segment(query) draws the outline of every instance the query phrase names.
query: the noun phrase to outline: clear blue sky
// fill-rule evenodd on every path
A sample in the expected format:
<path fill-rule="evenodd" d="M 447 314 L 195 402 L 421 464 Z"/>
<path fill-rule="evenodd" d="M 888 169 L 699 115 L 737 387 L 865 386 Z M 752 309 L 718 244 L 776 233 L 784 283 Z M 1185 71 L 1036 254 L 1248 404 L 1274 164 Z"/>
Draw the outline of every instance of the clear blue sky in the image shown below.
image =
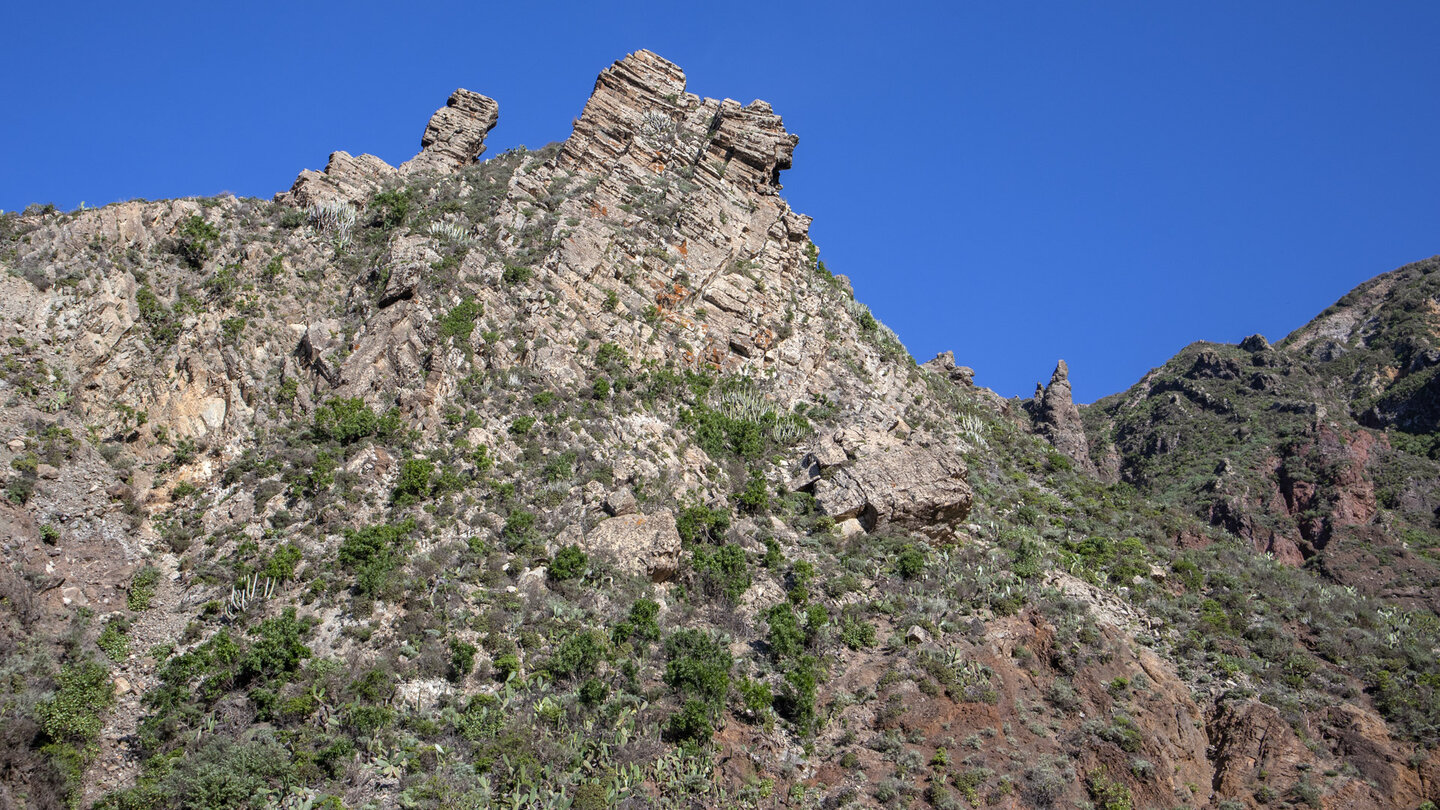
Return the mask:
<path fill-rule="evenodd" d="M 922 361 L 946 348 L 977 369 L 977 381 L 1007 395 L 1028 395 L 1061 356 L 1069 362 L 1078 399 L 1086 401 L 1123 389 L 1192 340 L 1236 341 L 1255 331 L 1277 339 L 1374 274 L 1440 252 L 1440 3 L 1227 2 L 747 3 L 196 3 L 5 3 L 6 77 L 0 84 L 0 210 L 40 201 L 68 208 L 126 199 L 231 193 L 269 197 L 338 148 L 400 161 L 415 153 L 426 118 L 459 85 L 496 97 L 502 109 L 490 152 L 565 138 L 601 69 L 631 50 L 647 47 L 682 65 L 700 95 L 769 100 L 801 140 L 784 192 L 795 208 L 816 218 L 812 234 L 832 270 L 851 275 L 858 293 Z"/>

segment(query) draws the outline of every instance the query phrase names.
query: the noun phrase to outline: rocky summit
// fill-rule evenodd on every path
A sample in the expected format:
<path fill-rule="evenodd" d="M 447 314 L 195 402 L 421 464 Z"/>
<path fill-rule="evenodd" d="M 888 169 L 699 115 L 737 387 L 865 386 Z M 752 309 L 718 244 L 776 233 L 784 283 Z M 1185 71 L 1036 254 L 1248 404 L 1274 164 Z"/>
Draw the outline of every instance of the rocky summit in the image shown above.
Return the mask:
<path fill-rule="evenodd" d="M 678 66 L 642 50 L 603 70 L 567 141 L 480 158 L 501 119 L 497 101 L 460 88 L 423 128 L 417 155 L 399 166 L 339 151 L 272 199 L 201 198 L 0 214 L 0 450 L 5 498 L 0 499 L 0 806 L 20 808 L 931 807 L 1419 808 L 1440 800 L 1440 408 L 1440 261 L 1432 259 L 1375 278 L 1285 340 L 1192 345 L 1122 394 L 1077 406 L 1063 360 L 1032 400 L 1004 400 L 947 352 L 921 366 L 828 267 L 781 190 L 798 141 L 769 104 L 697 97 Z"/>

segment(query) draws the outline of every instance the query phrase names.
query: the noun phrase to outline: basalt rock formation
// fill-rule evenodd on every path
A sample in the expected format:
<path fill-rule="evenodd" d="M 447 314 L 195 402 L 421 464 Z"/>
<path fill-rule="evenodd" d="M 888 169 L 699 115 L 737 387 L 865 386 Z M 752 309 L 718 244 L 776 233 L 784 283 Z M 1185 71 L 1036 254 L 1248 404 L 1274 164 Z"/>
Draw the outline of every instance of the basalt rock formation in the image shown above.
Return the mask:
<path fill-rule="evenodd" d="M 1092 475 L 1097 474 L 1096 465 L 1091 461 L 1090 450 L 1078 407 L 1073 403 L 1068 368 L 1064 360 L 1059 360 L 1048 386 L 1041 387 L 1037 384 L 1036 394 L 1029 407 L 1036 431 L 1083 471 Z"/>
<path fill-rule="evenodd" d="M 1433 530 L 1440 480 L 1430 408 L 1433 261 L 1371 282 L 1285 342 L 1193 346 L 1125 394 L 1077 409 L 1064 363 L 1025 411 L 982 387 L 949 352 L 921 366 L 820 259 L 809 224 L 780 194 L 798 142 L 769 105 L 693 96 L 679 67 L 645 50 L 605 68 L 566 142 L 478 159 L 499 116 L 494 100 L 459 89 L 425 127 L 419 155 L 397 167 L 340 152 L 269 201 L 227 196 L 0 215 L 0 543 L 0 807 L 609 806 L 1255 806 L 1392 807 L 1440 800 Z"/>

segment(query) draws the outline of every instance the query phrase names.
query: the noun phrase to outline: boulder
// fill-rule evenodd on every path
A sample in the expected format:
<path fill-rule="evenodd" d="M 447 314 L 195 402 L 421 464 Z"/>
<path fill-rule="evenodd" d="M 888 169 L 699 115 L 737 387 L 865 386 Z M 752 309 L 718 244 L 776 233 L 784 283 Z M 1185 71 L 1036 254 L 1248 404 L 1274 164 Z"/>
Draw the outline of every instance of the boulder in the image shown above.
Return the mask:
<path fill-rule="evenodd" d="M 638 510 L 636 500 L 632 492 L 626 488 L 621 488 L 607 494 L 604 499 L 602 506 L 606 513 L 614 517 L 630 515 L 635 514 Z"/>
<path fill-rule="evenodd" d="M 384 183 L 395 176 L 395 169 L 378 157 L 366 154 L 354 156 L 344 151 L 336 151 L 330 155 L 323 173 L 307 169 L 301 171 L 288 194 L 276 195 L 282 199 L 286 197 L 297 206 L 308 206 L 326 200 L 343 200 L 362 207 Z"/>
<path fill-rule="evenodd" d="M 808 482 L 822 511 L 839 522 L 855 519 L 868 532 L 889 522 L 938 536 L 946 533 L 969 513 L 973 495 L 966 481 L 967 469 L 958 455 L 946 448 L 899 440 L 883 433 L 864 440 L 848 431 L 837 433 L 829 447 L 813 451 L 805 457 L 808 468 L 821 470 L 821 476 Z M 833 453 L 834 447 L 850 452 Z M 836 463 L 820 463 L 821 457 Z"/>
<path fill-rule="evenodd" d="M 674 515 L 666 508 L 647 515 L 636 513 L 612 517 L 601 522 L 583 536 L 576 545 L 589 554 L 605 560 L 627 573 L 647 575 L 652 581 L 661 582 L 670 579 L 678 571 L 681 549 L 681 542 L 676 526 Z"/>

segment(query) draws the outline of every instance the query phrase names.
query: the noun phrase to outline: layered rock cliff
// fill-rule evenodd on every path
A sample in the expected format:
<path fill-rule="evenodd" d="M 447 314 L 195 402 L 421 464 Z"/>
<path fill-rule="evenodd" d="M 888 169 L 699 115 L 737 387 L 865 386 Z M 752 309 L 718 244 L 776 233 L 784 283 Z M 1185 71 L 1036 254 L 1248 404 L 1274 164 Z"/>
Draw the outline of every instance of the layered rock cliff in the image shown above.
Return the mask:
<path fill-rule="evenodd" d="M 1170 497 L 1161 484 L 1190 474 L 1189 430 L 1229 435 L 1241 387 L 1290 404 L 1315 340 L 1194 351 L 1123 401 L 1085 409 L 1083 428 L 1063 362 L 1026 416 L 945 354 L 922 367 L 819 258 L 806 218 L 779 195 L 798 142 L 768 105 L 696 97 L 677 66 L 644 50 L 607 67 L 565 143 L 476 160 L 500 118 L 496 101 L 459 89 L 423 130 L 419 155 L 397 167 L 340 152 L 270 201 L 217 197 L 0 216 L 0 383 L 6 568 L 0 574 L 3 805 L 104 807 L 739 806 L 894 804 L 949 806 L 1253 806 L 1278 800 L 1379 808 L 1437 799 L 1434 625 L 1400 577 L 1348 591 L 1283 563 L 1365 532 L 1391 537 L 1382 520 L 1427 509 L 1426 460 L 1407 460 L 1394 495 L 1364 492 L 1394 450 L 1394 435 L 1288 404 L 1267 407 L 1291 432 L 1272 465 L 1227 466 L 1197 501 Z M 1398 381 L 1365 420 L 1411 420 Z M 1296 460 L 1323 459 L 1327 478 L 1308 479 Z M 1090 461 L 1110 441 L 1116 458 Z"/>

